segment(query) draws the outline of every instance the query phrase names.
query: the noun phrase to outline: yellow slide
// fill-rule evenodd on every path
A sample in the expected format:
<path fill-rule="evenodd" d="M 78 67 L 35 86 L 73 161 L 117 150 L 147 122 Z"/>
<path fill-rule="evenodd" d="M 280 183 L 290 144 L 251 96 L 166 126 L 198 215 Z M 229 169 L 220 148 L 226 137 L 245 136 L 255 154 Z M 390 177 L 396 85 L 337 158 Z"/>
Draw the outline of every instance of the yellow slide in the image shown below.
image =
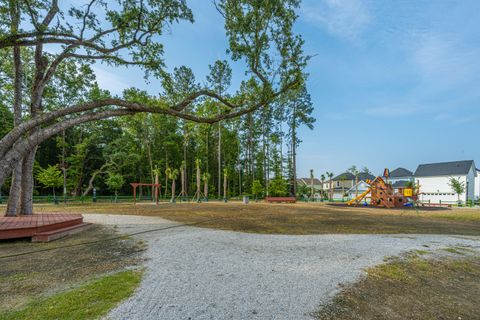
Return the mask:
<path fill-rule="evenodd" d="M 355 203 L 358 203 L 371 192 L 371 188 L 370 186 L 367 190 L 355 198 L 347 202 L 347 205 L 351 205 Z"/>

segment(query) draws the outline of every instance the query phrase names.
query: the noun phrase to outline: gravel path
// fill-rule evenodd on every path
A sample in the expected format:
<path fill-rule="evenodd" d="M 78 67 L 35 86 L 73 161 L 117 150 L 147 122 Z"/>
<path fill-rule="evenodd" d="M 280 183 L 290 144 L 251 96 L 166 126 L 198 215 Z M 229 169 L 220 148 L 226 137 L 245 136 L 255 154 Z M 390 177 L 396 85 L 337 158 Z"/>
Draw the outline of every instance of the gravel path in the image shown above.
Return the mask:
<path fill-rule="evenodd" d="M 433 250 L 452 245 L 465 245 L 480 248 L 480 237 L 421 235 L 323 235 L 301 236 L 247 234 L 189 227 L 180 227 L 141 235 L 149 244 L 146 254 L 148 260 L 146 264 L 147 270 L 141 285 L 133 296 L 110 313 L 109 319 L 310 319 L 310 313 L 316 310 L 319 304 L 333 297 L 339 288 L 337 284 L 353 282 L 362 274 L 364 268 L 381 263 L 385 257 L 399 254 L 411 249 Z M 95 221 L 117 226 L 124 231 L 131 232 L 175 224 L 161 218 L 103 215 L 85 215 L 87 221 Z"/>

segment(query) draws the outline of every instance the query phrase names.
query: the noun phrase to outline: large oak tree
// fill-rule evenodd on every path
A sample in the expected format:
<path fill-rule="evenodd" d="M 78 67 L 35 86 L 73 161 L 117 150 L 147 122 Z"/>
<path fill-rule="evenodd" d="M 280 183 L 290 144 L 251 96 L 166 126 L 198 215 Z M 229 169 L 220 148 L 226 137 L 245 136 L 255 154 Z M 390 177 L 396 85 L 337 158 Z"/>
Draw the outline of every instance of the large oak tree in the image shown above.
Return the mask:
<path fill-rule="evenodd" d="M 120 0 L 116 1 L 90 0 L 66 9 L 56 0 L 2 0 L 0 4 L 0 50 L 12 51 L 14 70 L 12 107 L 15 120 L 13 129 L 0 139 L 0 186 L 12 174 L 19 183 L 12 183 L 10 197 L 16 200 L 8 214 L 32 214 L 33 166 L 37 146 L 45 140 L 73 126 L 83 123 L 111 117 L 132 115 L 138 113 L 154 113 L 168 115 L 201 123 L 212 123 L 240 116 L 266 106 L 283 94 L 302 84 L 302 72 L 307 60 L 302 51 L 303 40 L 291 30 L 297 17 L 295 11 L 299 4 L 299 0 L 220 0 L 214 3 L 224 24 L 229 43 L 227 50 L 232 61 L 243 60 L 247 67 L 245 79 L 235 95 L 223 96 L 214 88 L 202 87 L 174 103 L 162 98 L 163 91 L 159 92 L 160 98 L 152 99 L 153 103 L 141 103 L 122 97 L 92 100 L 48 111 L 43 108 L 45 89 L 66 61 L 91 64 L 97 61 L 113 66 L 135 66 L 144 70 L 146 75 L 155 78 L 167 88 L 172 80 L 163 59 L 162 35 L 173 24 L 183 20 L 194 22 L 193 14 L 184 0 Z M 215 100 L 223 106 L 224 112 L 207 117 L 196 115 L 194 102 L 205 97 Z M 21 47 L 32 48 L 34 61 L 22 61 Z M 25 79 L 22 64 L 30 63 L 34 70 L 31 79 Z"/>

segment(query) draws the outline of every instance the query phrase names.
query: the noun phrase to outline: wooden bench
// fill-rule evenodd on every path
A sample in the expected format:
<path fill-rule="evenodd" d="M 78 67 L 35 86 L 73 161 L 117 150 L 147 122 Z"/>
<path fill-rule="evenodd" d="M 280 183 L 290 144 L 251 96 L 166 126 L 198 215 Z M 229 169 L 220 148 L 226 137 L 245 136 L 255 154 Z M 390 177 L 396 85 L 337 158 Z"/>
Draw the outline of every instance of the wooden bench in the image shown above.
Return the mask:
<path fill-rule="evenodd" d="M 296 198 L 294 197 L 266 197 L 265 200 L 266 202 L 271 203 L 296 203 Z"/>

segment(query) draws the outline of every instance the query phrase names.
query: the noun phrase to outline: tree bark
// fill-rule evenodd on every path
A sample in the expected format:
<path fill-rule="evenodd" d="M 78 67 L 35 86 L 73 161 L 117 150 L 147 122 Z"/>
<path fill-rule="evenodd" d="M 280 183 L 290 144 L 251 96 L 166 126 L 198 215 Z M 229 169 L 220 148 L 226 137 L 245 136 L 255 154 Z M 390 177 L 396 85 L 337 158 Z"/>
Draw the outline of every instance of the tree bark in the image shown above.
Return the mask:
<path fill-rule="evenodd" d="M 223 185 L 224 183 L 223 187 L 224 191 L 223 190 L 224 195 L 224 199 L 226 202 L 227 198 L 227 176 L 228 175 L 224 174 L 224 178 Z"/>
<path fill-rule="evenodd" d="M 10 190 L 7 207 L 5 214 L 7 216 L 13 216 L 17 215 L 20 202 L 21 188 L 22 168 L 22 164 L 21 162 L 16 165 L 12 176 L 12 180 Z"/>
<path fill-rule="evenodd" d="M 85 114 L 76 118 L 65 120 L 49 127 L 38 130 L 19 142 L 1 158 L 0 156 L 0 186 L 4 183 L 6 178 L 11 174 L 16 163 L 22 160 L 22 158 L 26 156 L 40 143 L 62 131 L 82 123 L 118 116 L 130 115 L 135 112 L 128 110 L 107 110 L 107 111 Z"/>
<path fill-rule="evenodd" d="M 14 127 L 19 126 L 22 120 L 22 87 L 23 77 L 21 57 L 20 47 L 16 46 L 13 49 L 14 71 L 14 103 L 13 107 L 14 113 Z M 6 212 L 6 216 L 14 216 L 19 214 L 20 201 L 20 197 L 22 190 L 22 163 L 20 160 L 16 165 L 12 176 L 12 180 Z M 12 21 L 11 30 L 13 34 L 17 34 L 20 20 L 19 19 L 20 15 L 18 3 L 15 1 L 10 1 L 10 12 Z"/>
<path fill-rule="evenodd" d="M 297 171 L 296 162 L 296 104 L 294 103 L 292 118 L 292 157 L 293 177 L 293 182 L 292 180 L 293 186 L 293 195 L 296 196 L 297 194 L 297 180 L 296 169 Z"/>
<path fill-rule="evenodd" d="M 37 147 L 36 145 L 23 159 L 22 167 L 22 190 L 20 200 L 20 212 L 24 215 L 29 215 L 33 214 L 33 192 L 34 182 L 33 173 L 33 169 Z"/>
<path fill-rule="evenodd" d="M 83 193 L 82 195 L 83 197 L 87 196 L 89 192 L 93 189 L 93 183 L 95 179 L 98 174 L 101 174 L 106 172 L 105 169 L 111 164 L 107 163 L 94 172 L 89 180 L 88 186 L 87 187 Z"/>
<path fill-rule="evenodd" d="M 222 168 L 221 161 L 221 124 L 219 121 L 218 126 L 218 148 L 217 152 L 218 152 L 217 158 L 218 162 L 218 197 L 220 200 L 221 196 L 221 172 Z"/>
<path fill-rule="evenodd" d="M 208 199 L 208 181 L 206 181 L 208 180 L 204 181 L 204 195 L 205 199 L 209 200 Z"/>
<path fill-rule="evenodd" d="M 63 194 L 64 202 L 66 201 L 67 193 L 67 173 L 65 161 L 66 152 L 65 151 L 65 146 L 66 140 L 65 135 L 65 131 L 66 130 L 62 131 L 62 158 L 61 156 L 62 162 L 61 168 L 63 175 Z"/>
<path fill-rule="evenodd" d="M 172 194 L 171 201 L 172 203 L 175 202 L 175 189 L 176 185 L 175 183 L 175 179 L 172 179 L 172 187 L 171 185 Z"/>

